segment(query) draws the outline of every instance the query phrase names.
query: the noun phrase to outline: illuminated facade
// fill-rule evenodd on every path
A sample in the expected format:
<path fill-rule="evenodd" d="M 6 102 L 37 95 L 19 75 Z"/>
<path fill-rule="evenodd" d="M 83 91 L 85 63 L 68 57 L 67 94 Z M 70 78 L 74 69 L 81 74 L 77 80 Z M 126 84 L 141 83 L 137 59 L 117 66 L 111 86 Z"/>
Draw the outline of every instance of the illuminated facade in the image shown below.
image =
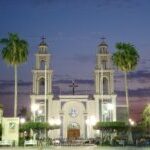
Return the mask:
<path fill-rule="evenodd" d="M 51 131 L 50 136 L 53 138 L 60 138 L 58 137 L 67 138 L 88 138 L 96 136 L 96 131 L 93 130 L 93 125 L 98 121 L 116 121 L 116 96 L 114 93 L 114 71 L 112 67 L 111 56 L 108 51 L 108 47 L 104 40 L 101 43 L 98 47 L 98 51 L 96 55 L 96 65 L 94 73 L 95 77 L 94 76 L 95 84 L 95 93 L 93 93 L 93 96 L 85 95 L 60 95 L 56 98 L 52 92 L 52 74 L 53 72 L 51 68 L 51 55 L 48 51 L 48 47 L 44 40 L 39 44 L 38 51 L 35 56 L 36 56 L 36 63 L 35 67 L 32 71 L 33 75 L 33 86 L 32 95 L 30 96 L 31 100 L 31 106 L 38 105 L 38 108 L 31 111 L 33 112 L 32 119 L 35 121 L 46 121 L 52 124 L 60 124 L 61 128 L 57 130 Z"/>

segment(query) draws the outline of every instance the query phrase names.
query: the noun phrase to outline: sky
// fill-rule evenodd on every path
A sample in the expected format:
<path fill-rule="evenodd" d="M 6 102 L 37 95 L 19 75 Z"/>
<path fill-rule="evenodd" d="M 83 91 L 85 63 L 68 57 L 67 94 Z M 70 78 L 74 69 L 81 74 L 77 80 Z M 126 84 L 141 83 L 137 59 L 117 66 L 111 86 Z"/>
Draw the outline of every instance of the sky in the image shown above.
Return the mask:
<path fill-rule="evenodd" d="M 32 75 L 31 71 L 34 67 L 35 63 L 35 58 L 34 54 L 37 52 L 37 48 L 42 36 L 46 37 L 46 41 L 49 47 L 49 51 L 52 55 L 52 67 L 54 71 L 53 82 L 54 80 L 54 89 L 58 90 L 58 84 L 65 88 L 67 93 L 70 89 L 68 87 L 69 80 L 77 80 L 80 87 L 79 93 L 91 93 L 94 91 L 93 80 L 94 76 L 95 58 L 98 44 L 100 43 L 102 37 L 104 36 L 109 46 L 109 52 L 112 53 L 115 51 L 115 44 L 118 42 L 129 42 L 135 45 L 140 55 L 140 60 L 139 64 L 134 72 L 129 74 L 129 87 L 131 99 L 131 105 L 140 108 L 134 114 L 136 115 L 141 112 L 145 105 L 150 102 L 150 58 L 150 41 L 149 43 L 150 35 L 150 1 L 148 0 L 71 0 L 0 0 L 0 38 L 8 37 L 8 32 L 13 32 L 18 33 L 20 37 L 28 41 L 29 45 L 29 57 L 27 62 L 19 67 L 18 71 L 19 89 L 19 106 L 25 105 L 29 106 L 29 95 L 32 91 Z M 11 115 L 12 111 L 13 89 L 14 72 L 12 67 L 7 65 L 0 56 L 0 101 L 5 106 L 4 114 Z M 115 77 L 116 89 L 118 96 L 118 104 L 124 99 L 123 75 L 117 71 L 116 72 Z"/>

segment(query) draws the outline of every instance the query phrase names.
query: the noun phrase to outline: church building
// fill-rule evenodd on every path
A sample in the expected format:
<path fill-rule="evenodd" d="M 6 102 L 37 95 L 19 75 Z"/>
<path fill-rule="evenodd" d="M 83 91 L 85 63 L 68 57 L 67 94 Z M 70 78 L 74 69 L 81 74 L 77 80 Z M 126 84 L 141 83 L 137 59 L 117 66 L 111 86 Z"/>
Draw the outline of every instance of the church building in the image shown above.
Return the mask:
<path fill-rule="evenodd" d="M 52 91 L 52 87 L 53 71 L 51 67 L 51 54 L 48 50 L 48 46 L 43 38 L 40 44 L 39 44 L 37 53 L 35 54 L 36 60 L 36 65 L 32 71 L 33 79 L 33 85 L 32 94 L 30 95 L 31 101 L 32 117 L 33 121 L 37 121 L 48 122 L 53 125 L 60 125 L 60 129 L 50 131 L 51 138 L 91 138 L 97 136 L 97 131 L 92 129 L 97 121 L 116 121 L 116 98 L 117 96 L 114 91 L 114 72 L 112 64 L 111 55 L 108 50 L 108 46 L 104 40 L 98 45 L 98 50 L 96 56 L 96 62 L 95 66 L 94 75 L 95 91 L 92 96 L 87 94 L 88 95 L 75 95 L 74 90 L 76 84 L 73 82 L 71 86 L 73 90 L 73 93 L 70 95 L 59 95 L 56 97 Z"/>

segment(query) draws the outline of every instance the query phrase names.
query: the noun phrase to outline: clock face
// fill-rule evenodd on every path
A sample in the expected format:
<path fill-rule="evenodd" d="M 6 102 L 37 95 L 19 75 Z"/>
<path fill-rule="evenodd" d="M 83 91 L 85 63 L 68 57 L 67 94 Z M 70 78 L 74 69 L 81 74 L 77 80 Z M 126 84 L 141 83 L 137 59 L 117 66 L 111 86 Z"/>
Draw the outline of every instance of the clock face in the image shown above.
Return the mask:
<path fill-rule="evenodd" d="M 71 108 L 69 114 L 71 117 L 77 117 L 78 116 L 78 112 L 76 108 Z"/>

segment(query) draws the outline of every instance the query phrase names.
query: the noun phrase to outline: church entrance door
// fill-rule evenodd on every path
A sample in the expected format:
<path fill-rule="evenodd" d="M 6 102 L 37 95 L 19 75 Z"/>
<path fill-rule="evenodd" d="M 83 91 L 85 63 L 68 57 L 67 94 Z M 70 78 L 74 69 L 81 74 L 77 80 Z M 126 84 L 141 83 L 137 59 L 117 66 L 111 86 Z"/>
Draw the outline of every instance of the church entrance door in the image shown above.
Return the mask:
<path fill-rule="evenodd" d="M 67 132 L 67 138 L 70 140 L 74 140 L 79 138 L 80 136 L 80 127 L 78 123 L 74 122 L 70 123 L 72 124 L 69 124 Z"/>
<path fill-rule="evenodd" d="M 79 138 L 80 136 L 80 129 L 68 129 L 67 138 L 71 140 L 74 140 Z"/>

